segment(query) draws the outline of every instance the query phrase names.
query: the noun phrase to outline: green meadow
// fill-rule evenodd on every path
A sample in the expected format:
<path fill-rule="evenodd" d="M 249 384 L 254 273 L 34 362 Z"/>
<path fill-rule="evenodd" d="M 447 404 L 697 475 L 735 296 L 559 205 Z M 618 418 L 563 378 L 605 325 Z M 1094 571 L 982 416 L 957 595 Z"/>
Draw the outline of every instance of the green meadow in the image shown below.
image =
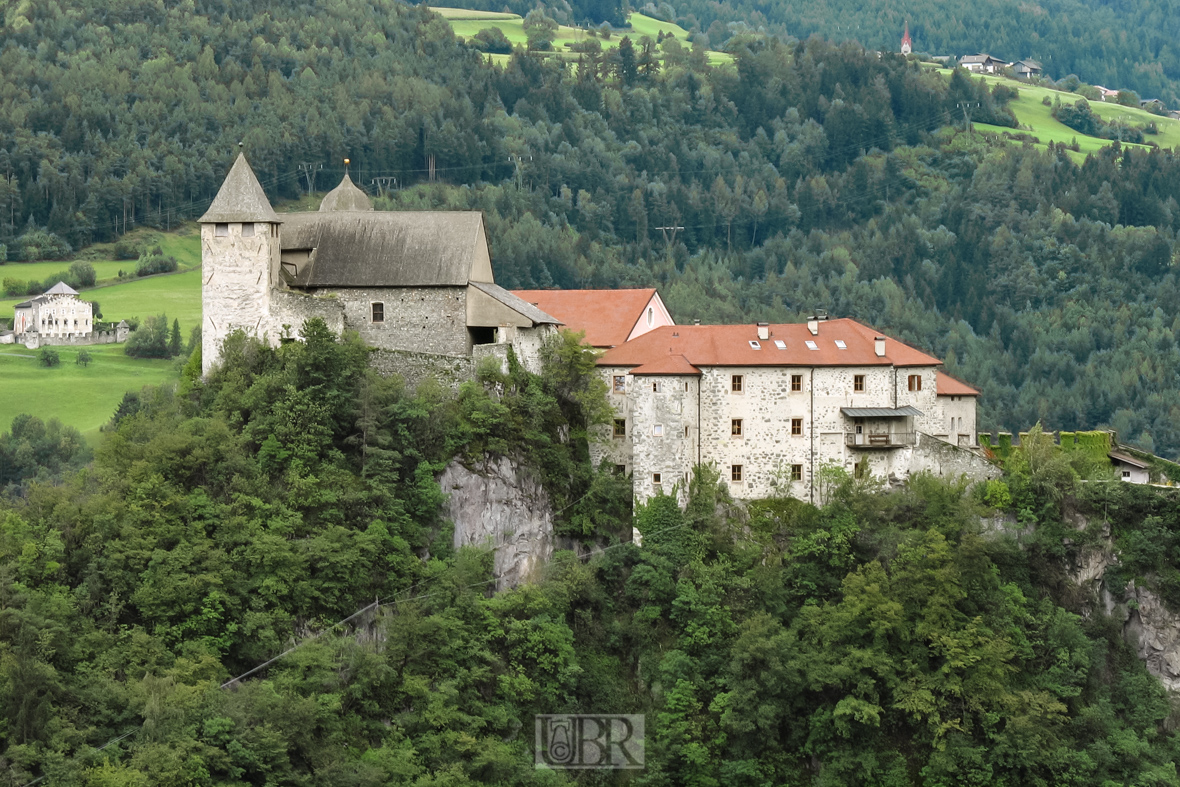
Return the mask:
<path fill-rule="evenodd" d="M 522 17 L 516 14 L 466 10 L 457 8 L 431 8 L 446 19 L 456 35 L 464 39 L 472 39 L 482 28 L 499 28 L 513 44 L 524 46 L 527 42 Z M 666 36 L 672 36 L 687 44 L 688 31 L 676 24 L 662 21 L 639 13 L 633 13 L 628 16 L 628 27 L 614 30 L 609 40 L 597 39 L 605 51 L 617 47 L 623 36 L 630 36 L 634 40 L 643 36 L 648 36 L 655 40 L 661 32 Z M 568 58 L 578 58 L 578 53 L 570 51 L 569 46 L 591 37 L 586 29 L 561 25 L 553 44 L 553 55 Z M 709 62 L 714 65 L 734 62 L 728 53 L 709 51 Z M 489 59 L 493 62 L 505 62 L 511 55 L 488 54 Z"/>
<path fill-rule="evenodd" d="M 90 441 L 96 437 L 100 426 L 108 421 L 126 392 L 177 378 L 177 364 L 173 361 L 137 359 L 125 356 L 122 344 L 85 347 L 55 347 L 62 364 L 52 368 L 43 367 L 38 360 L 39 353 L 19 345 L 0 345 L 0 432 L 7 431 L 15 414 L 29 413 L 45 420 L 56 418 L 79 429 Z M 85 367 L 75 365 L 78 352 L 84 349 L 91 354 L 93 361 Z"/>
<path fill-rule="evenodd" d="M 1062 104 L 1073 104 L 1084 97 L 1077 94 L 1034 85 L 1005 77 L 983 75 L 974 78 L 982 79 L 991 85 L 1004 84 L 1018 91 L 1018 98 L 1009 104 L 1021 128 L 1013 129 L 981 123 L 972 124 L 978 130 L 1012 136 L 1021 134 L 1036 137 L 1035 146 L 1044 149 L 1051 143 L 1063 143 L 1070 145 L 1076 140 L 1080 151 L 1072 156 L 1080 163 L 1087 154 L 1113 144 L 1112 140 L 1085 136 L 1057 121 L 1052 115 L 1052 107 L 1042 103 L 1047 96 L 1051 104 L 1059 100 Z M 1091 109 L 1104 120 L 1121 122 L 1133 126 L 1142 127 L 1151 122 L 1155 123 L 1158 134 L 1145 134 L 1145 138 L 1162 148 L 1180 147 L 1180 121 L 1155 115 L 1142 109 L 1122 106 L 1111 102 L 1089 101 Z M 944 69 L 937 69 L 949 78 L 951 71 Z M 1133 145 L 1146 149 L 1149 145 Z"/>

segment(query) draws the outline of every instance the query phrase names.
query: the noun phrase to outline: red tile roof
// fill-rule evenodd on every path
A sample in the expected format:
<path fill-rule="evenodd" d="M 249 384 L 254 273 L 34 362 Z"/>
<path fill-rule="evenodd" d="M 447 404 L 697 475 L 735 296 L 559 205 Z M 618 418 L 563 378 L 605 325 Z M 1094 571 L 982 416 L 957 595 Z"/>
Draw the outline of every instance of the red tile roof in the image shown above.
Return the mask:
<path fill-rule="evenodd" d="M 819 321 L 818 335 L 812 336 L 806 324 L 774 324 L 769 326 L 769 339 L 759 341 L 757 325 L 686 325 L 661 327 L 606 352 L 597 363 L 604 366 L 642 366 L 654 363 L 670 355 L 683 355 L 688 363 L 698 367 L 707 366 L 867 366 L 874 365 L 923 366 L 940 365 L 942 361 L 891 338 L 887 338 L 884 358 L 875 354 L 875 338 L 883 334 L 849 318 Z M 775 340 L 783 341 L 786 349 L 779 349 Z M 845 349 L 838 348 L 836 340 L 844 342 Z M 753 348 L 750 341 L 757 341 L 760 349 Z M 809 349 L 808 341 L 814 342 L 816 349 Z"/>
<path fill-rule="evenodd" d="M 654 360 L 631 370 L 631 375 L 697 375 L 701 374 L 700 370 L 687 361 L 684 355 L 669 355 Z"/>
<path fill-rule="evenodd" d="M 937 395 L 976 396 L 980 395 L 980 391 L 941 371 L 937 373 L 936 387 Z"/>
<path fill-rule="evenodd" d="M 563 322 L 569 331 L 585 331 L 585 342 L 595 347 L 611 347 L 623 344 L 643 315 L 644 310 L 656 293 L 655 288 L 611 290 L 512 290 L 513 294 Z"/>

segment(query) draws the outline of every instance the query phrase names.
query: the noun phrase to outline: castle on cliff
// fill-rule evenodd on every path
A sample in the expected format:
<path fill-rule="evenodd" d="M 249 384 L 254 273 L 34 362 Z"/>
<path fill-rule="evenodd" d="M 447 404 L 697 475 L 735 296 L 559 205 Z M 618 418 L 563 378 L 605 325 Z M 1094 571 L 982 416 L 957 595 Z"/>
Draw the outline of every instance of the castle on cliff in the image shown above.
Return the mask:
<path fill-rule="evenodd" d="M 504 358 L 510 346 L 528 369 L 540 371 L 540 345 L 563 326 L 584 333 L 584 341 L 604 352 L 598 360 L 616 417 L 595 435 L 591 458 L 631 477 L 637 501 L 662 493 L 684 494 L 693 468 L 706 463 L 718 468 L 736 499 L 785 494 L 815 501 L 822 468 L 832 466 L 898 483 L 917 471 L 979 479 L 999 475 L 975 446 L 977 390 L 941 371 L 941 360 L 855 321 L 817 315 L 803 324 L 677 325 L 655 290 L 508 291 L 495 284 L 488 241 L 480 212 L 378 212 L 347 175 L 314 212 L 276 214 L 244 156 L 239 155 L 201 223 L 204 372 L 216 366 L 224 339 L 237 329 L 275 343 L 294 335 L 306 319 L 320 316 L 334 331 L 355 330 L 366 344 L 391 354 L 381 372 L 474 369 L 473 360 L 489 355 Z"/>

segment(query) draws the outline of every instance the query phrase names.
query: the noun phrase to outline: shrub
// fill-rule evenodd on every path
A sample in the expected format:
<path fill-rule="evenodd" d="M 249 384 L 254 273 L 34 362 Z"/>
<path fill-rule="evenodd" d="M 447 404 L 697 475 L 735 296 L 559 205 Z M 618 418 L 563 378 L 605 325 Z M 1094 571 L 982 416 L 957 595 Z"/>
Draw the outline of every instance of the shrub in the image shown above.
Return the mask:
<path fill-rule="evenodd" d="M 77 288 L 86 287 L 92 287 L 95 285 L 97 278 L 94 266 L 87 262 L 76 261 L 69 266 L 68 273 L 72 280 L 71 285 Z"/>
<path fill-rule="evenodd" d="M 60 365 L 60 357 L 56 350 L 49 348 L 43 348 L 39 356 L 39 363 L 46 368 L 51 368 Z"/>
<path fill-rule="evenodd" d="M 480 51 L 501 54 L 510 54 L 513 50 L 512 44 L 502 30 L 493 27 L 480 30 L 473 38 L 472 45 Z"/>
<path fill-rule="evenodd" d="M 168 346 L 169 331 L 166 316 L 162 315 L 146 318 L 140 326 L 129 335 L 125 347 L 125 352 L 127 356 L 146 358 L 171 358 Z"/>
<path fill-rule="evenodd" d="M 12 297 L 20 297 L 25 295 L 28 291 L 27 283 L 24 281 L 5 277 L 1 285 L 5 295 Z"/>
<path fill-rule="evenodd" d="M 18 259 L 24 261 L 59 260 L 68 258 L 72 252 L 72 248 L 68 242 L 55 234 L 39 228 L 31 228 L 16 239 L 14 249 Z"/>
<path fill-rule="evenodd" d="M 88 350 L 83 349 L 79 351 L 76 357 L 75 364 L 84 367 L 88 366 L 92 362 L 92 357 Z"/>
<path fill-rule="evenodd" d="M 139 258 L 141 251 L 141 245 L 130 239 L 122 239 L 115 243 L 113 251 L 114 260 L 133 260 Z"/>
<path fill-rule="evenodd" d="M 177 271 L 178 265 L 176 258 L 170 255 L 166 255 L 157 247 L 150 252 L 141 257 L 136 265 L 135 275 L 141 277 L 156 274 Z"/>

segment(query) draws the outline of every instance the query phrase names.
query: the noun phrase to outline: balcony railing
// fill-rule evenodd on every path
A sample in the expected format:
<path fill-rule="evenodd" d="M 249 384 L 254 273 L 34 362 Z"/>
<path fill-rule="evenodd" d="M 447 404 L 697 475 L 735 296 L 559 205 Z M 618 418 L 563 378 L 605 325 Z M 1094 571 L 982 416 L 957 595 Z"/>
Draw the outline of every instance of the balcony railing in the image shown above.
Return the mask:
<path fill-rule="evenodd" d="M 911 446 L 916 443 L 916 432 L 890 433 L 845 433 L 845 445 L 851 447 L 869 449 L 884 449 Z"/>

